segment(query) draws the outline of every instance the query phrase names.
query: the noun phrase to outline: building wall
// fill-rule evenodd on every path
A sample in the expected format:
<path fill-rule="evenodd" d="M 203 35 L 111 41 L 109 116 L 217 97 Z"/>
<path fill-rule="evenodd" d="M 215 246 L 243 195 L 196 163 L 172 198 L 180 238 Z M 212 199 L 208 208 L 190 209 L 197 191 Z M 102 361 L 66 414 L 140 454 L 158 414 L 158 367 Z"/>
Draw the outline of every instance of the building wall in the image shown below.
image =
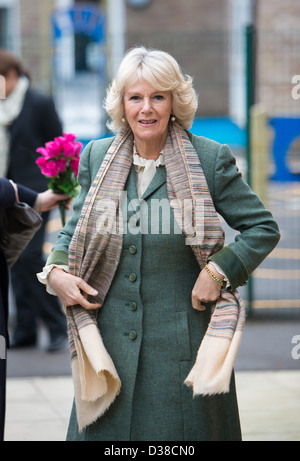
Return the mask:
<path fill-rule="evenodd" d="M 177 59 L 185 72 L 193 76 L 196 90 L 199 95 L 199 115 L 228 115 L 228 0 L 190 0 L 186 2 L 179 0 L 152 0 L 147 8 L 139 9 L 127 6 L 127 49 L 138 44 L 161 49 L 170 53 Z"/>
<path fill-rule="evenodd" d="M 184 71 L 194 77 L 195 87 L 199 95 L 199 115 L 227 115 L 231 108 L 229 90 L 232 86 L 229 80 L 229 73 L 233 71 L 229 66 L 230 60 L 235 59 L 230 48 L 233 26 L 229 12 L 230 0 L 151 0 L 147 7 L 140 9 L 126 5 L 126 49 L 139 44 L 162 49 L 171 53 L 180 63 Z M 269 115 L 288 114 L 300 114 L 300 102 L 291 97 L 292 77 L 300 74 L 300 0 L 256 0 L 257 7 L 256 14 L 258 33 L 257 62 L 257 100 L 264 103 Z M 55 0 L 20 0 L 21 53 L 25 63 L 32 73 L 33 84 L 47 91 L 51 88 L 52 54 L 50 16 L 55 4 Z M 102 0 L 100 3 L 103 7 L 108 0 Z M 15 30 L 10 33 L 19 33 Z"/>
<path fill-rule="evenodd" d="M 179 62 L 185 72 L 193 76 L 196 90 L 199 95 L 199 115 L 227 115 L 229 107 L 228 85 L 228 0 L 189 0 L 187 9 L 186 2 L 179 0 L 151 0 L 149 5 L 142 9 L 134 8 L 126 3 L 126 49 L 136 45 L 143 45 L 162 49 L 171 53 Z M 24 61 L 32 75 L 33 84 L 39 88 L 47 91 L 51 89 L 51 82 L 52 50 L 50 16 L 55 4 L 55 0 L 20 0 L 21 31 L 21 53 Z M 105 7 L 107 1 L 101 0 L 98 4 Z"/>
<path fill-rule="evenodd" d="M 33 85 L 45 91 L 50 91 L 51 87 L 52 47 L 51 29 L 50 16 L 54 7 L 54 0 L 20 0 L 21 26 L 21 52 L 24 63 L 31 74 Z"/>
<path fill-rule="evenodd" d="M 257 75 L 257 99 L 265 105 L 267 112 L 271 115 L 291 115 L 300 113 L 300 101 L 293 99 L 291 94 L 293 86 L 292 81 L 292 76 L 300 74 L 300 4 L 299 0 L 258 0 L 257 5 L 257 22 L 258 36 L 257 59 L 258 70 Z"/>

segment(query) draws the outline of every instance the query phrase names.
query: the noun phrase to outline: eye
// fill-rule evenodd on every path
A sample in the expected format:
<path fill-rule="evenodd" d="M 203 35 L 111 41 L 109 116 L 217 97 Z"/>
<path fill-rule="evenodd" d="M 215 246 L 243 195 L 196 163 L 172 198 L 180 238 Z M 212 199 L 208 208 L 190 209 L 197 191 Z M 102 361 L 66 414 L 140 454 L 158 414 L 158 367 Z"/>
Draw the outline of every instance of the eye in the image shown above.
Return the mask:
<path fill-rule="evenodd" d="M 155 95 L 154 99 L 158 101 L 161 101 L 165 98 L 163 96 L 158 94 L 159 95 Z"/>
<path fill-rule="evenodd" d="M 131 101 L 138 101 L 139 100 L 139 96 L 135 95 L 132 96 L 128 99 Z"/>

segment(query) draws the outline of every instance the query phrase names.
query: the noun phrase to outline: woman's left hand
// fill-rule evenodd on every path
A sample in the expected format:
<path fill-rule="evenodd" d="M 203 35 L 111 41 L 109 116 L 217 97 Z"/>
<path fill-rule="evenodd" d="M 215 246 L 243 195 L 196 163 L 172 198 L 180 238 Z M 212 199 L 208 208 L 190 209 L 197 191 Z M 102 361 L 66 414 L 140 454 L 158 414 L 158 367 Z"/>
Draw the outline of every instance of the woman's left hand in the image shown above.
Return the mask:
<path fill-rule="evenodd" d="M 48 189 L 48 190 L 38 194 L 34 207 L 37 211 L 41 213 L 47 211 L 48 211 L 56 207 L 60 201 L 62 201 L 66 200 L 66 209 L 69 209 L 70 204 L 71 200 L 67 195 L 63 194 L 55 194 L 52 190 Z"/>
<path fill-rule="evenodd" d="M 207 308 L 201 303 L 216 302 L 220 296 L 221 287 L 211 276 L 206 270 L 202 270 L 199 275 L 192 291 L 192 305 L 194 309 L 201 311 L 205 310 Z M 220 279 L 224 279 L 224 276 L 223 276 L 217 272 L 213 265 L 209 265 L 209 267 L 214 274 Z"/>

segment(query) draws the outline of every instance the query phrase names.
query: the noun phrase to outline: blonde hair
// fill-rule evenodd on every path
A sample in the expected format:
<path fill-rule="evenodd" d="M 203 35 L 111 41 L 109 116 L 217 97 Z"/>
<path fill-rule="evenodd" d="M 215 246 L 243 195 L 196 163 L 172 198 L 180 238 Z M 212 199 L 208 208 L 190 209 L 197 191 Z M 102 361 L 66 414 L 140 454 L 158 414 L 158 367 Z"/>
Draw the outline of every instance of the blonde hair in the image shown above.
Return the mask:
<path fill-rule="evenodd" d="M 177 122 L 185 129 L 189 129 L 192 125 L 193 121 L 198 105 L 198 99 L 195 91 L 192 86 L 193 82 L 192 76 L 184 75 L 177 61 L 169 54 L 163 51 L 148 49 L 144 47 L 136 47 L 127 52 L 111 85 L 107 91 L 104 107 L 111 120 L 107 125 L 112 131 L 117 132 L 124 126 L 124 108 L 124 94 L 127 87 L 132 85 L 138 81 L 145 80 L 152 86 L 159 91 L 170 91 L 172 95 L 172 104 L 173 114 L 176 118 Z"/>

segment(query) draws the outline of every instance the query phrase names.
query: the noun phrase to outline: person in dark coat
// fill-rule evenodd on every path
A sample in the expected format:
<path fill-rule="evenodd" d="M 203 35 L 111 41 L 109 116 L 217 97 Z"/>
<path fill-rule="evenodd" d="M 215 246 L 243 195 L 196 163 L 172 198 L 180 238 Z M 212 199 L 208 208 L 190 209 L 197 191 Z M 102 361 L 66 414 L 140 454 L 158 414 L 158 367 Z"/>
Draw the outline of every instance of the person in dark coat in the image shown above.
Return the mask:
<path fill-rule="evenodd" d="M 8 320 L 8 297 L 9 275 L 7 264 L 4 254 L 0 246 L 0 338 L 1 340 L 0 344 L 1 348 L 0 352 L 0 441 L 2 441 L 4 436 L 5 404 L 6 372 L 6 348 L 9 347 Z M 12 182 L 5 178 L 0 178 L 0 216 L 2 211 L 12 206 L 16 199 L 16 186 L 20 201 L 24 202 L 33 207 L 40 212 L 49 210 L 56 206 L 59 200 L 67 199 L 65 195 L 57 195 L 49 190 L 39 194 L 35 191 L 20 185 L 15 186 Z"/>
<path fill-rule="evenodd" d="M 41 173 L 35 162 L 38 155 L 35 150 L 47 142 L 62 134 L 62 126 L 56 111 L 52 98 L 42 94 L 31 88 L 29 75 L 24 69 L 21 61 L 15 56 L 4 50 L 0 50 L 0 75 L 5 76 L 6 90 L 6 99 L 0 102 L 0 177 L 7 177 L 15 182 L 40 192 L 46 189 L 48 181 Z M 49 351 L 54 351 L 64 347 L 66 343 L 66 324 L 57 298 L 51 297 L 41 289 L 35 275 L 44 264 L 43 249 L 46 228 L 50 213 L 46 211 L 43 215 L 43 224 L 12 270 L 11 279 L 16 308 L 16 323 L 12 341 L 12 347 L 22 347 L 33 346 L 37 343 L 38 320 L 42 320 L 49 333 L 50 338 Z"/>

